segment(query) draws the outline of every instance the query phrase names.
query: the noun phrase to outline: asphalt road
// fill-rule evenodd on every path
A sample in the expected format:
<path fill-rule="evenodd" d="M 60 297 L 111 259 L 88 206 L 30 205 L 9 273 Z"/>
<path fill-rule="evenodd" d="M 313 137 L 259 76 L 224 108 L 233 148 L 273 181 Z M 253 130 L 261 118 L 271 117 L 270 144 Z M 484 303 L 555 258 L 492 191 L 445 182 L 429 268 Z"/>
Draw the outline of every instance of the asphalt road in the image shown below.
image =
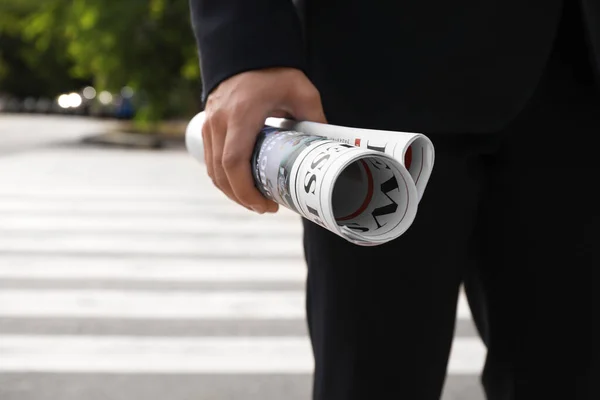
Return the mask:
<path fill-rule="evenodd" d="M 285 209 L 276 215 L 258 216 L 235 206 L 213 188 L 200 165 L 180 149 L 155 151 L 104 149 L 78 145 L 79 138 L 100 132 L 107 123 L 77 118 L 0 116 L 0 398 L 4 400 L 117 400 L 124 399 L 165 400 L 308 400 L 310 396 L 312 361 L 304 320 L 304 270 L 300 218 Z M 467 306 L 461 298 L 455 341 L 443 400 L 483 400 L 477 377 L 486 353 L 473 328 Z"/>

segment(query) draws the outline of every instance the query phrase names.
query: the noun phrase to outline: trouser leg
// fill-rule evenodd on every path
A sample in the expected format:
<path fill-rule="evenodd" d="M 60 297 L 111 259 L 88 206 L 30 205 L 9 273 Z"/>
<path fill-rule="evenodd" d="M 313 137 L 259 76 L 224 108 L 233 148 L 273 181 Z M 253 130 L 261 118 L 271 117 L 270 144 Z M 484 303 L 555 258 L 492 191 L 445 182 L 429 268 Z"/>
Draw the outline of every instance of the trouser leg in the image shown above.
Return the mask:
<path fill-rule="evenodd" d="M 464 266 L 467 238 L 472 231 L 480 187 L 485 172 L 478 165 L 478 142 L 483 139 L 457 135 L 431 136 L 436 148 L 436 165 L 420 206 L 415 222 L 405 234 L 390 243 L 375 247 L 362 247 L 351 244 L 312 223 L 304 221 L 304 244 L 308 266 L 307 307 L 309 328 L 315 357 L 314 400 L 340 400 L 405 399 L 438 400 L 444 383 L 447 361 L 453 337 L 457 297 Z"/>
<path fill-rule="evenodd" d="M 600 164 L 598 153 L 600 146 L 600 95 L 593 87 L 571 79 L 564 68 L 553 59 L 545 79 L 530 107 L 504 134 L 502 148 L 489 164 L 490 178 L 484 191 L 474 246 L 478 251 L 478 264 L 468 273 L 467 286 L 477 319 L 489 349 L 483 381 L 489 400 L 521 400 L 559 398 L 573 400 L 600 399 L 600 363 L 599 343 L 600 305 L 599 301 L 600 279 Z"/>

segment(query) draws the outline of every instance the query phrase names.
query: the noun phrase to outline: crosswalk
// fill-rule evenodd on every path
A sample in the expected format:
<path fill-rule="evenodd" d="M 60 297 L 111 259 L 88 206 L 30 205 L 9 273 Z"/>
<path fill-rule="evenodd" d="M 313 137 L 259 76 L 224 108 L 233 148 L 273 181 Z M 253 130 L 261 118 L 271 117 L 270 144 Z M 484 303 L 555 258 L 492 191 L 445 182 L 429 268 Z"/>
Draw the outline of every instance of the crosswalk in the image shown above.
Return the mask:
<path fill-rule="evenodd" d="M 0 157 L 0 398 L 36 400 L 98 398 L 89 395 L 101 390 L 105 399 L 146 398 L 192 399 L 309 400 L 313 361 L 304 320 L 304 268 L 299 217 L 284 208 L 276 215 L 259 216 L 234 205 L 216 191 L 206 176 L 203 168 L 180 150 L 156 152 L 63 147 L 53 147 Z M 486 352 L 473 330 L 466 300 L 461 296 L 458 309 L 458 325 L 449 366 L 449 377 L 444 399 L 481 400 L 476 383 Z"/>

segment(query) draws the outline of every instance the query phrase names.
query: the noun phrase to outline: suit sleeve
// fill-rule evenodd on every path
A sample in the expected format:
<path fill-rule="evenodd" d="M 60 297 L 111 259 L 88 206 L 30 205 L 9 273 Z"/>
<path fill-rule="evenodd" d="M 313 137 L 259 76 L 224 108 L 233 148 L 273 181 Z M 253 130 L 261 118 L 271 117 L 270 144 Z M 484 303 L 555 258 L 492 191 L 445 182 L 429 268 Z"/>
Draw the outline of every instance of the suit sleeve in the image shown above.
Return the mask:
<path fill-rule="evenodd" d="M 304 51 L 300 21 L 292 0 L 190 0 L 190 6 L 192 25 L 198 48 L 203 85 L 202 98 L 203 103 L 215 87 L 224 80 L 236 74 L 251 70 L 272 67 L 292 67 L 305 71 Z"/>

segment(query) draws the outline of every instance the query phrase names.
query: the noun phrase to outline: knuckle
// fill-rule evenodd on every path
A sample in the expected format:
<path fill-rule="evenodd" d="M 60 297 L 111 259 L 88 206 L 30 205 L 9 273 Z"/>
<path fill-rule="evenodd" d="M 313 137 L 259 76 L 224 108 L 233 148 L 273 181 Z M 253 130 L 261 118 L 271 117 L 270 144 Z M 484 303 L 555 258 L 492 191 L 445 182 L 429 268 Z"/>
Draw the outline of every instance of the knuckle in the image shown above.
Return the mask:
<path fill-rule="evenodd" d="M 230 105 L 231 109 L 230 116 L 238 117 L 246 114 L 253 105 L 251 101 L 244 96 L 238 96 Z"/>
<path fill-rule="evenodd" d="M 223 165 L 223 161 L 222 154 L 213 154 L 213 162 L 216 168 L 221 168 Z"/>
<path fill-rule="evenodd" d="M 320 93 L 314 86 L 310 86 L 308 87 L 304 87 L 299 93 L 300 96 L 304 101 L 309 102 L 320 102 L 321 98 Z"/>
<path fill-rule="evenodd" d="M 217 121 L 221 118 L 222 110 L 219 108 L 213 108 L 211 109 L 206 111 L 206 114 L 205 121 L 207 125 L 211 126 Z"/>
<path fill-rule="evenodd" d="M 214 130 L 217 130 L 224 125 L 223 122 L 227 120 L 228 111 L 220 107 L 218 108 L 213 108 L 206 111 L 205 121 L 204 125 L 203 134 L 205 128 L 208 132 L 212 132 L 213 135 L 219 132 L 214 132 Z"/>
<path fill-rule="evenodd" d="M 236 152 L 227 152 L 222 155 L 222 159 L 221 162 L 223 166 L 226 170 L 229 169 L 233 168 L 239 165 L 242 160 L 240 153 Z"/>
<path fill-rule="evenodd" d="M 208 117 L 206 117 L 204 122 L 202 126 L 201 132 L 204 139 L 209 135 L 210 131 L 211 119 Z"/>

